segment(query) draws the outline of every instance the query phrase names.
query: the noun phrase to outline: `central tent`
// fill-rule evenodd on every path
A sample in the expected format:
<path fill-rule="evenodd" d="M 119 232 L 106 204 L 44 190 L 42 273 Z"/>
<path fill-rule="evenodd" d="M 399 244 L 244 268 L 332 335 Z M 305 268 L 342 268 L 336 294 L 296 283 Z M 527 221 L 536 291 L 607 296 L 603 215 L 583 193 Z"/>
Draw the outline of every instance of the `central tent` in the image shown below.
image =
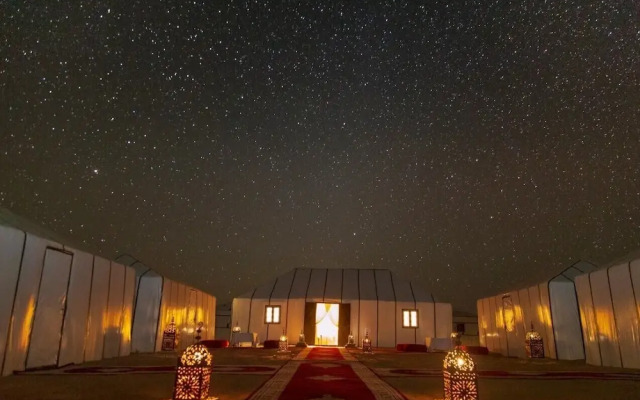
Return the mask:
<path fill-rule="evenodd" d="M 321 345 L 345 345 L 351 333 L 359 344 L 367 332 L 375 347 L 394 347 L 398 343 L 424 344 L 426 338 L 450 338 L 452 326 L 451 304 L 436 302 L 433 296 L 414 283 L 396 278 L 389 269 L 316 269 L 296 268 L 234 299 L 232 309 L 232 324 L 240 327 L 241 332 L 249 332 L 257 334 L 257 341 L 276 340 L 284 333 L 291 338 L 297 338 L 302 332 L 308 344 Z"/>

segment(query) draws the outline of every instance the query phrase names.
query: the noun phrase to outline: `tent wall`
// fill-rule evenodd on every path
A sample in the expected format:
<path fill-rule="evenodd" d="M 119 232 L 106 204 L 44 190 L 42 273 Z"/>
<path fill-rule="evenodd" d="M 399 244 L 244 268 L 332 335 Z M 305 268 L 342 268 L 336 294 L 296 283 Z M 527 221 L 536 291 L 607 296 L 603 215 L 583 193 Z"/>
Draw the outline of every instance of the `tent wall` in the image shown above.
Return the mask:
<path fill-rule="evenodd" d="M 123 302 L 121 330 L 121 339 L 119 356 L 126 356 L 130 354 L 131 350 L 131 338 L 133 309 L 133 304 L 136 280 L 134 268 L 125 268 L 125 280 L 123 298 Z"/>
<path fill-rule="evenodd" d="M 138 283 L 135 305 L 135 313 L 133 317 L 131 340 L 131 351 L 136 352 L 153 352 L 155 348 L 158 325 L 158 320 L 160 313 L 160 307 L 162 295 L 163 281 L 163 277 L 147 270 L 137 279 Z"/>
<path fill-rule="evenodd" d="M 359 273 L 360 305 L 360 334 L 361 338 L 365 338 L 365 334 L 367 331 L 374 347 L 378 346 L 379 335 L 377 333 L 378 320 L 377 297 L 373 270 L 360 270 Z"/>
<path fill-rule="evenodd" d="M 66 307 L 66 298 L 72 259 L 72 255 L 56 249 L 46 248 L 42 272 L 36 297 L 36 303 L 27 351 L 26 368 L 33 368 L 43 366 L 57 366 L 58 353 L 63 321 L 63 311 Z"/>
<path fill-rule="evenodd" d="M 410 283 L 395 280 L 389 270 L 357 269 L 296 269 L 233 300 L 232 317 L 232 324 L 239 324 L 243 332 L 257 332 L 259 342 L 269 339 L 276 340 L 284 329 L 291 341 L 297 340 L 298 334 L 304 330 L 305 310 L 308 303 L 327 303 L 350 304 L 349 312 L 340 323 L 343 328 L 347 326 L 357 343 L 361 343 L 367 330 L 374 346 L 383 347 L 392 347 L 399 343 L 424 343 L 425 337 L 450 337 L 452 318 L 451 305 L 442 303 L 436 303 L 430 295 L 414 287 Z M 282 324 L 267 324 L 263 321 L 266 305 L 279 305 L 281 309 Z M 418 328 L 402 328 L 402 309 L 417 309 L 419 319 Z M 314 343 L 316 338 L 306 337 L 307 343 Z M 345 338 L 348 333 L 341 331 L 339 336 Z"/>
<path fill-rule="evenodd" d="M 150 303 L 145 303 L 141 297 L 136 306 L 136 314 L 138 309 L 154 308 L 159 309 L 158 323 L 154 324 L 151 318 L 147 319 L 149 326 L 135 329 L 132 339 L 134 343 L 145 342 L 137 337 L 137 332 L 146 332 L 145 336 L 150 335 L 152 330 L 157 324 L 155 335 L 155 351 L 161 351 L 162 345 L 162 337 L 164 330 L 173 320 L 175 324 L 177 336 L 177 350 L 182 351 L 195 341 L 196 332 L 199 322 L 203 323 L 201 335 L 203 339 L 207 338 L 207 332 L 215 332 L 215 298 L 199 290 L 178 282 L 163 277 L 161 298 L 158 304 L 157 299 L 158 282 L 155 284 L 153 295 L 146 297 Z M 211 309 L 205 313 L 205 309 L 203 303 L 206 296 L 210 297 L 208 302 Z M 154 314 L 147 311 L 148 316 Z M 144 278 L 139 281 L 144 282 Z"/>
<path fill-rule="evenodd" d="M 106 318 L 108 301 L 110 274 L 110 263 L 108 260 L 95 256 L 93 266 L 93 277 L 91 287 L 91 291 L 87 331 L 87 337 L 85 345 L 85 361 L 101 360 L 103 354 L 104 336 L 104 328 L 106 325 Z"/>
<path fill-rule="evenodd" d="M 9 346 L 9 339 L 12 325 L 11 324 L 16 294 L 17 285 L 21 269 L 23 254 L 25 247 L 27 236 L 24 232 L 8 227 L 0 225 L 0 254 L 2 254 L 2 264 L 0 267 L 0 375 L 4 375 L 4 364 L 7 346 Z M 11 374 L 12 368 L 7 369 Z"/>
<path fill-rule="evenodd" d="M 580 314 L 586 362 L 593 365 L 601 365 L 600 349 L 597 330 L 595 311 L 591 294 L 591 290 L 589 274 L 585 274 L 576 278 L 575 282 L 580 310 Z"/>
<path fill-rule="evenodd" d="M 91 289 L 91 285 L 93 269 L 93 256 L 88 253 L 72 249 L 68 249 L 74 254 L 71 270 L 67 300 L 67 306 L 64 323 L 64 331 L 60 347 L 59 365 L 65 365 L 73 363 L 77 364 L 84 362 L 84 343 L 86 335 L 87 319 L 89 309 Z"/>
<path fill-rule="evenodd" d="M 3 375 L 7 375 L 15 371 L 20 371 L 26 369 L 26 359 L 32 327 L 44 261 L 45 254 L 47 247 L 62 248 L 60 244 L 27 233 L 27 237 L 18 280 L 13 306 L 12 317 L 10 321 L 8 338 L 5 350 L 5 355 L 3 371 Z"/>
<path fill-rule="evenodd" d="M 358 285 L 359 277 L 359 270 L 351 269 L 345 269 L 343 273 L 342 298 L 342 302 L 350 304 L 350 330 L 354 337 L 355 343 L 361 343 L 364 336 L 360 335 L 364 328 L 361 327 L 360 320 L 361 307 L 359 284 Z"/>
<path fill-rule="evenodd" d="M 476 307 L 478 319 L 479 346 L 487 347 L 486 340 L 487 330 L 486 319 L 484 311 L 483 299 L 476 300 Z"/>
<path fill-rule="evenodd" d="M 400 281 L 396 279 L 393 282 L 396 299 L 395 306 L 395 320 L 393 324 L 395 328 L 396 339 L 396 343 L 418 344 L 418 343 L 422 344 L 423 338 L 417 336 L 417 329 L 403 327 L 402 322 L 403 314 L 403 310 L 413 310 L 417 308 L 416 303 L 410 283 L 406 281 Z M 421 315 L 418 315 L 419 322 L 418 326 L 420 327 Z"/>
<path fill-rule="evenodd" d="M 492 352 L 514 357 L 527 357 L 524 346 L 526 333 L 532 328 L 542 336 L 546 357 L 570 360 L 581 359 L 585 357 L 583 342 L 587 337 L 583 335 L 582 328 L 587 321 L 579 312 L 577 292 L 584 289 L 576 283 L 580 274 L 594 270 L 595 266 L 589 263 L 580 261 L 546 282 L 526 288 L 478 300 L 477 304 L 480 342 Z"/>
<path fill-rule="evenodd" d="M 398 319 L 396 315 L 396 298 L 393 283 L 393 278 L 389 270 L 374 270 L 374 275 L 377 292 L 377 310 L 378 320 L 377 324 L 378 342 L 378 347 L 395 347 L 397 342 L 396 333 L 396 322 Z"/>
<path fill-rule="evenodd" d="M 112 264 L 110 273 L 109 286 L 109 290 L 107 304 L 106 324 L 104 327 L 104 335 L 103 358 L 110 358 L 118 356 L 120 351 L 123 301 L 124 291 L 125 267 L 117 264 Z"/>
<path fill-rule="evenodd" d="M 549 293 L 551 313 L 553 324 L 554 341 L 558 359 L 567 360 L 577 360 L 585 358 L 579 312 L 574 283 L 568 280 L 555 280 L 549 283 Z"/>
<path fill-rule="evenodd" d="M 64 365 L 103 358 L 107 321 L 109 287 L 112 282 L 115 291 L 118 287 L 122 289 L 118 294 L 120 310 L 116 310 L 117 317 L 112 321 L 114 332 L 120 333 L 113 338 L 118 350 L 113 356 L 119 355 L 124 337 L 126 347 L 127 330 L 130 323 L 131 296 L 126 296 L 125 287 L 133 287 L 134 275 L 130 269 L 84 252 L 12 227 L 0 226 L 0 321 L 0 356 L 2 376 L 26 369 Z M 119 282 L 109 280 L 112 268 L 122 272 Z"/>
<path fill-rule="evenodd" d="M 639 300 L 640 276 L 640 258 L 628 262 L 618 263 L 607 268 L 577 277 L 576 281 L 587 363 L 595 365 L 630 368 L 640 368 L 640 304 Z"/>

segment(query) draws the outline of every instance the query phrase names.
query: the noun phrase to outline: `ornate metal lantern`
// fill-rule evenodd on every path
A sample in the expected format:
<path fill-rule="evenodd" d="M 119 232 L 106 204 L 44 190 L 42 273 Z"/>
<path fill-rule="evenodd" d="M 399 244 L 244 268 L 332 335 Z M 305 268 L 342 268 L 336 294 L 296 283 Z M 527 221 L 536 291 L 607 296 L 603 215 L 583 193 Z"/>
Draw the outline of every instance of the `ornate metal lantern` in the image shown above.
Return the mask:
<path fill-rule="evenodd" d="M 305 336 L 303 332 L 301 330 L 301 333 L 299 335 L 299 339 L 296 345 L 296 347 L 307 347 Z"/>
<path fill-rule="evenodd" d="M 174 351 L 176 346 L 176 328 L 173 316 L 170 323 L 164 330 L 163 333 L 161 348 L 162 351 Z"/>
<path fill-rule="evenodd" d="M 370 338 L 369 337 L 368 331 L 366 332 L 365 333 L 365 338 L 363 339 L 362 348 L 364 353 L 372 353 L 372 343 Z"/>
<path fill-rule="evenodd" d="M 543 339 L 539 333 L 535 331 L 531 323 L 531 330 L 526 333 L 525 340 L 525 345 L 527 356 L 530 358 L 545 358 L 544 350 Z"/>
<path fill-rule="evenodd" d="M 353 348 L 357 347 L 355 342 L 355 338 L 351 331 L 350 334 L 348 336 L 348 341 L 346 345 L 344 346 L 347 348 Z"/>
<path fill-rule="evenodd" d="M 474 400 L 478 399 L 478 394 L 477 375 L 475 369 L 475 364 L 468 353 L 459 348 L 455 348 L 446 355 L 443 365 L 444 385 L 444 400 Z"/>
<path fill-rule="evenodd" d="M 212 356 L 204 345 L 199 342 L 188 347 L 179 359 L 173 396 L 173 400 L 202 399 L 207 399 L 210 386 L 210 380 L 212 369 Z"/>
<path fill-rule="evenodd" d="M 288 338 L 283 329 L 283 332 L 279 339 L 278 346 L 278 352 L 287 352 L 288 350 Z"/>

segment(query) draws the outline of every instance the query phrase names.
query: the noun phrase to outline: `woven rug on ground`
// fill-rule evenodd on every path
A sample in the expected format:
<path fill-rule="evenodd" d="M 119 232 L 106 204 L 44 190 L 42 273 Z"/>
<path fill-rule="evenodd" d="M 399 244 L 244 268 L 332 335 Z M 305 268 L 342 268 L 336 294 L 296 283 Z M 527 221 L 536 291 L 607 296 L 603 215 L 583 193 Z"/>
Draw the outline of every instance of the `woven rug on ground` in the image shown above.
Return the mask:
<path fill-rule="evenodd" d="M 327 348 L 323 347 L 315 347 L 310 351 L 306 357 L 307 360 L 329 360 L 333 361 L 344 360 L 344 358 L 339 349 L 335 347 L 331 347 Z"/>
<path fill-rule="evenodd" d="M 170 373 L 175 373 L 176 366 L 93 366 L 89 367 L 75 366 L 69 366 L 63 368 L 16 372 L 16 374 L 29 374 L 46 375 L 69 374 L 109 375 L 128 374 L 147 374 Z M 261 365 L 215 365 L 213 368 L 213 373 L 224 374 L 248 374 L 271 375 L 277 371 L 277 366 Z"/>
<path fill-rule="evenodd" d="M 640 373 L 630 372 L 609 372 L 587 371 L 477 371 L 479 378 L 518 379 L 553 380 L 592 379 L 599 380 L 623 380 L 640 381 Z M 378 376 L 389 377 L 427 377 L 442 378 L 442 369 L 413 369 L 391 368 L 376 368 L 375 372 Z"/>
<path fill-rule="evenodd" d="M 355 400 L 375 400 L 376 398 L 372 392 L 354 371 L 348 363 L 316 362 L 311 363 L 301 363 L 299 367 L 279 397 L 280 400 L 301 400 L 330 399 Z"/>

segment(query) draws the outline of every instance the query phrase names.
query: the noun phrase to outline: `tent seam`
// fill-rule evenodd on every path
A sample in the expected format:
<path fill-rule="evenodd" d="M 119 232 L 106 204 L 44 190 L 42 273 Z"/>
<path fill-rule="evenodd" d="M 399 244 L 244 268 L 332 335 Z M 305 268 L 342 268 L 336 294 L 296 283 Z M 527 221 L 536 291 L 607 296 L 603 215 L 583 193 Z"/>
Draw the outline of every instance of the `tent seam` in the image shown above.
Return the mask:
<path fill-rule="evenodd" d="M 616 333 L 616 336 L 618 347 L 619 352 L 618 353 L 620 360 L 622 368 L 624 368 L 624 362 L 622 356 L 622 350 L 620 346 L 620 342 L 619 338 L 620 336 L 618 331 L 618 327 L 615 309 L 615 304 L 613 300 L 612 290 L 611 289 L 610 276 L 609 274 L 611 267 L 608 267 L 606 271 L 607 275 L 607 281 L 609 289 L 609 293 L 612 307 L 614 324 Z"/>
<path fill-rule="evenodd" d="M 7 332 L 5 340 L 3 357 L 2 362 L 0 366 L 0 377 L 3 377 L 7 353 L 7 346 L 9 343 L 9 338 L 11 335 L 11 329 L 13 325 L 13 314 L 15 310 L 15 303 L 17 295 L 19 282 L 21 276 L 24 258 L 26 247 L 27 235 L 27 231 L 19 230 L 24 234 L 20 261 L 18 270 L 18 274 L 16 278 L 14 296 L 9 317 L 10 319 L 6 331 Z"/>
<path fill-rule="evenodd" d="M 67 286 L 65 294 L 65 304 L 63 313 L 62 318 L 62 322 L 60 331 L 60 335 L 57 354 L 56 359 L 56 366 L 59 366 L 59 362 L 60 358 L 62 343 L 65 325 L 68 306 L 70 280 L 73 268 L 73 263 L 75 254 L 71 253 L 71 262 L 69 267 L 69 271 L 67 281 Z M 63 250 L 65 247 L 63 244 Z"/>

